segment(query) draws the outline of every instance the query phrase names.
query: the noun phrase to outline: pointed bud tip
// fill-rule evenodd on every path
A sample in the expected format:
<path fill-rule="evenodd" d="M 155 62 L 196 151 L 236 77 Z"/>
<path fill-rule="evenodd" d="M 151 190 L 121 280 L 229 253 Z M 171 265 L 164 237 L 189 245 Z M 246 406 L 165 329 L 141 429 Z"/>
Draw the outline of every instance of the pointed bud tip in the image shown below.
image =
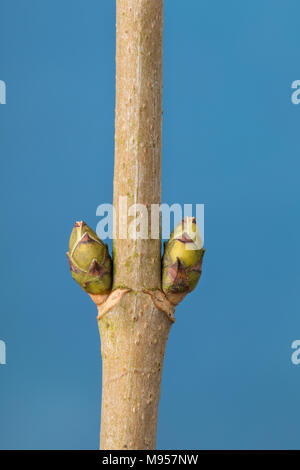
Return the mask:
<path fill-rule="evenodd" d="M 76 221 L 74 226 L 77 227 L 82 227 L 86 225 L 88 225 L 83 221 Z"/>
<path fill-rule="evenodd" d="M 196 218 L 194 216 L 192 217 L 185 216 L 182 220 L 182 222 L 189 222 L 191 220 L 192 223 L 196 224 Z"/>

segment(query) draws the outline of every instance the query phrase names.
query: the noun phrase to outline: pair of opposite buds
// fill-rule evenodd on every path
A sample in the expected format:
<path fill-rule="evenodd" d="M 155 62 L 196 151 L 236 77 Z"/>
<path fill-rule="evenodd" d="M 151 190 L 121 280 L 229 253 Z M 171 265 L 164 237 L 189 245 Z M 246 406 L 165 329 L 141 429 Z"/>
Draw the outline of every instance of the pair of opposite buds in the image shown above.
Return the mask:
<path fill-rule="evenodd" d="M 202 246 L 202 240 L 194 217 L 189 218 L 185 217 L 174 229 L 168 241 L 164 243 L 164 252 L 162 260 L 162 290 L 171 302 L 178 296 L 184 296 L 195 288 L 200 278 L 202 270 L 202 263 L 205 250 Z M 69 243 L 69 250 L 67 254 L 69 262 L 72 278 L 89 294 L 101 294 L 110 293 L 112 286 L 112 260 L 109 253 L 107 244 L 103 243 L 96 234 L 84 221 L 76 222 L 72 231 Z"/>

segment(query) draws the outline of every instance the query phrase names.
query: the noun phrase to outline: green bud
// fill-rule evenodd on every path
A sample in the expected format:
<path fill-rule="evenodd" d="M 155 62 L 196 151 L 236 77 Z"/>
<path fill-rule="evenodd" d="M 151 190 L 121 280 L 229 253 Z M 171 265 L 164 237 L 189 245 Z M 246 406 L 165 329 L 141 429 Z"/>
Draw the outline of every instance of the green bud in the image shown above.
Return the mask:
<path fill-rule="evenodd" d="M 112 282 L 112 264 L 107 245 L 102 242 L 94 231 L 84 222 L 76 222 L 71 234 L 69 244 L 69 250 L 67 254 L 68 259 L 72 276 L 85 291 L 91 294 L 101 294 L 110 291 Z"/>
<path fill-rule="evenodd" d="M 197 227 L 195 218 L 188 218 L 186 217 L 176 226 L 171 235 L 169 240 L 165 245 L 165 249 L 162 264 L 162 288 L 165 294 L 181 294 L 191 292 L 196 286 L 200 278 L 202 270 L 202 263 L 205 250 L 203 249 L 201 236 Z"/>

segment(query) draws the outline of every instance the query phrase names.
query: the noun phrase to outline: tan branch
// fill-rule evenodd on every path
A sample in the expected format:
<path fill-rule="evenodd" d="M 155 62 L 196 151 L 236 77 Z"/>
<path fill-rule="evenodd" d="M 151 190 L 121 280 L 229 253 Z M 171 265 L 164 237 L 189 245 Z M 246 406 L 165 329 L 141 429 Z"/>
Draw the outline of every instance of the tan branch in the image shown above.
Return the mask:
<path fill-rule="evenodd" d="M 146 205 L 149 215 L 151 203 L 161 203 L 161 131 L 162 109 L 162 52 L 163 30 L 163 0 L 117 0 L 116 88 L 115 145 L 114 203 L 117 215 L 117 224 L 114 228 L 115 236 L 113 247 L 113 289 L 130 289 L 115 306 L 99 318 L 103 367 L 102 410 L 101 415 L 101 449 L 155 449 L 158 408 L 162 370 L 165 347 L 172 320 L 154 304 L 150 295 L 142 290 L 161 290 L 161 240 L 150 238 L 150 214 L 149 219 L 149 238 L 145 240 L 119 239 L 119 232 L 132 221 L 119 207 L 120 197 L 127 196 L 128 206 L 137 203 Z"/>

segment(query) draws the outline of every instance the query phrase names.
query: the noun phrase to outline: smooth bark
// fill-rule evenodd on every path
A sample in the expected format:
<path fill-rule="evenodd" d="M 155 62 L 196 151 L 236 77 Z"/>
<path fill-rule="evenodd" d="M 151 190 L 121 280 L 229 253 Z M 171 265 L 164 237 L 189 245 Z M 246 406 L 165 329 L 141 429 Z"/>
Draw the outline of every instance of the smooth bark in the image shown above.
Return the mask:
<path fill-rule="evenodd" d="M 114 205 L 117 213 L 113 247 L 113 264 L 114 272 L 113 289 L 124 288 L 130 289 L 117 305 L 99 319 L 103 366 L 101 428 L 101 449 L 155 449 L 156 433 L 162 369 L 166 343 L 172 322 L 167 316 L 155 306 L 150 295 L 143 290 L 161 290 L 161 239 L 151 239 L 150 226 L 150 205 L 161 203 L 161 132 L 162 110 L 162 53 L 163 31 L 163 0 L 117 0 L 116 45 L 116 97 L 115 142 Z M 121 197 L 127 196 L 128 207 L 134 204 L 144 204 L 148 210 L 148 240 L 120 238 L 133 219 L 119 206 Z"/>

